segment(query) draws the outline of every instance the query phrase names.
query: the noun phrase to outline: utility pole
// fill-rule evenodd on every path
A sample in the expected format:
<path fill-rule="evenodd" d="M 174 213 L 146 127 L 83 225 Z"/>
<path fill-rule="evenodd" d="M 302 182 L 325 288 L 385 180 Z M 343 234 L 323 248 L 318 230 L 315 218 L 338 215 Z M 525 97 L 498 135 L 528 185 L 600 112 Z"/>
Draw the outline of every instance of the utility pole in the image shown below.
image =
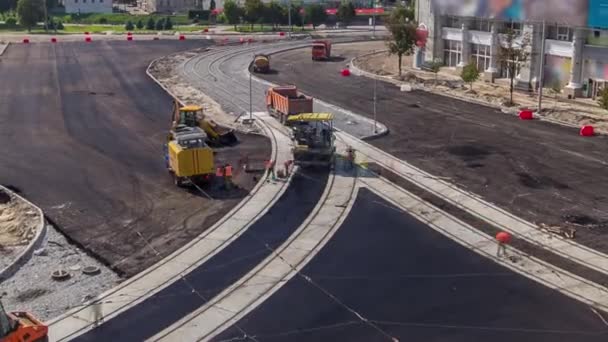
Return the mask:
<path fill-rule="evenodd" d="M 546 23 L 547 22 L 543 21 L 542 36 L 541 51 L 539 59 L 539 86 L 538 107 L 537 114 L 541 115 L 542 109 L 543 84 L 544 80 L 544 72 L 545 50 L 545 45 Z"/>
<path fill-rule="evenodd" d="M 373 39 L 377 38 L 376 37 L 376 1 L 374 0 L 372 0 L 373 19 Z"/>
<path fill-rule="evenodd" d="M 292 8 L 291 0 L 288 3 L 288 23 L 289 29 L 288 34 L 288 38 L 291 39 L 292 26 L 291 21 L 291 6 Z"/>

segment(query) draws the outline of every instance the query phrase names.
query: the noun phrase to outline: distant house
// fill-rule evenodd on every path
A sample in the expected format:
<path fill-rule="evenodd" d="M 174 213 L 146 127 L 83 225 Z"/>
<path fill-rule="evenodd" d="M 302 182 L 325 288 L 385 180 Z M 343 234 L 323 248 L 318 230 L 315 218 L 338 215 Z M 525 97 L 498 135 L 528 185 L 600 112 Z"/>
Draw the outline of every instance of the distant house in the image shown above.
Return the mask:
<path fill-rule="evenodd" d="M 65 13 L 112 13 L 112 0 L 63 0 L 63 4 L 65 8 Z"/>
<path fill-rule="evenodd" d="M 143 8 L 146 12 L 152 13 L 159 12 L 187 12 L 188 10 L 199 9 L 209 9 L 210 0 L 142 0 Z M 224 0 L 216 0 L 216 8 L 223 8 Z"/>

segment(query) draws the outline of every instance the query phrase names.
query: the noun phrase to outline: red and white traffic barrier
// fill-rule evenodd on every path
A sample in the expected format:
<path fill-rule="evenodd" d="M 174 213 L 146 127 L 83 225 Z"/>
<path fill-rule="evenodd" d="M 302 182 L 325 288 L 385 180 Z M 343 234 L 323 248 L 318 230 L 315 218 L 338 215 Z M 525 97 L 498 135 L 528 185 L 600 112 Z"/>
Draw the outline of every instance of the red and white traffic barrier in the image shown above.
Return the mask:
<path fill-rule="evenodd" d="M 589 125 L 584 125 L 586 126 L 581 127 L 580 131 L 580 135 L 584 137 L 590 137 L 595 135 L 595 131 L 593 126 Z"/>
<path fill-rule="evenodd" d="M 533 120 L 534 116 L 533 117 L 533 112 L 530 110 L 521 110 L 519 114 L 519 118 L 522 120 Z"/>

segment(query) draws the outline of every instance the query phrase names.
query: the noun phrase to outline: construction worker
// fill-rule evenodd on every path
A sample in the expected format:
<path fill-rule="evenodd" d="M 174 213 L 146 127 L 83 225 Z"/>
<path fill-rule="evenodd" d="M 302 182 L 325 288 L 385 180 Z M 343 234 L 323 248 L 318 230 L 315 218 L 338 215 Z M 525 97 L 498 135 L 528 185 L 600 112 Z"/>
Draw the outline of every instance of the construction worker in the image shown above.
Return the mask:
<path fill-rule="evenodd" d="M 286 160 L 284 163 L 285 176 L 286 178 L 289 177 L 290 173 L 290 168 L 293 162 L 292 160 Z"/>
<path fill-rule="evenodd" d="M 267 177 L 272 176 L 272 180 L 274 181 L 276 180 L 275 169 L 274 171 L 275 165 L 275 161 L 271 159 L 269 160 L 267 160 L 265 165 L 267 173 Z"/>
<path fill-rule="evenodd" d="M 229 163 L 225 165 L 224 172 L 224 176 L 225 186 L 227 190 L 230 190 L 232 187 L 232 172 L 233 170 L 231 164 L 230 165 Z"/>
<path fill-rule="evenodd" d="M 224 181 L 224 173 L 225 175 L 224 167 L 219 166 L 216 168 L 216 172 L 215 175 L 218 182 L 221 182 L 223 179 Z M 220 187 L 222 187 L 222 184 L 219 184 Z"/>
<path fill-rule="evenodd" d="M 354 167 L 356 158 L 354 147 L 350 146 L 347 148 L 347 154 L 346 158 L 349 164 L 349 169 L 351 169 Z"/>

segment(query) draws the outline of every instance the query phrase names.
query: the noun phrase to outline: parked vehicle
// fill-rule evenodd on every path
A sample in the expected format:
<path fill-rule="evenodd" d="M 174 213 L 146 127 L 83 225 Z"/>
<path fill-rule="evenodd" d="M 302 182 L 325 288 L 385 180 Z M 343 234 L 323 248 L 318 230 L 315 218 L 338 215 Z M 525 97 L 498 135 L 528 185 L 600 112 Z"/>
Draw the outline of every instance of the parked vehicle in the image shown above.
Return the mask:
<path fill-rule="evenodd" d="M 316 41 L 313 41 L 312 46 L 312 60 L 330 60 L 331 58 L 331 42 L 326 40 L 320 40 Z"/>
<path fill-rule="evenodd" d="M 253 66 L 253 71 L 257 73 L 268 73 L 270 70 L 270 58 L 268 55 L 264 54 L 259 54 L 254 57 Z"/>
<path fill-rule="evenodd" d="M 289 116 L 302 113 L 309 113 L 313 111 L 313 98 L 303 95 L 298 91 L 296 86 L 281 86 L 277 87 L 271 87 L 266 94 L 266 102 L 269 113 L 278 118 L 281 123 L 285 124 Z"/>

